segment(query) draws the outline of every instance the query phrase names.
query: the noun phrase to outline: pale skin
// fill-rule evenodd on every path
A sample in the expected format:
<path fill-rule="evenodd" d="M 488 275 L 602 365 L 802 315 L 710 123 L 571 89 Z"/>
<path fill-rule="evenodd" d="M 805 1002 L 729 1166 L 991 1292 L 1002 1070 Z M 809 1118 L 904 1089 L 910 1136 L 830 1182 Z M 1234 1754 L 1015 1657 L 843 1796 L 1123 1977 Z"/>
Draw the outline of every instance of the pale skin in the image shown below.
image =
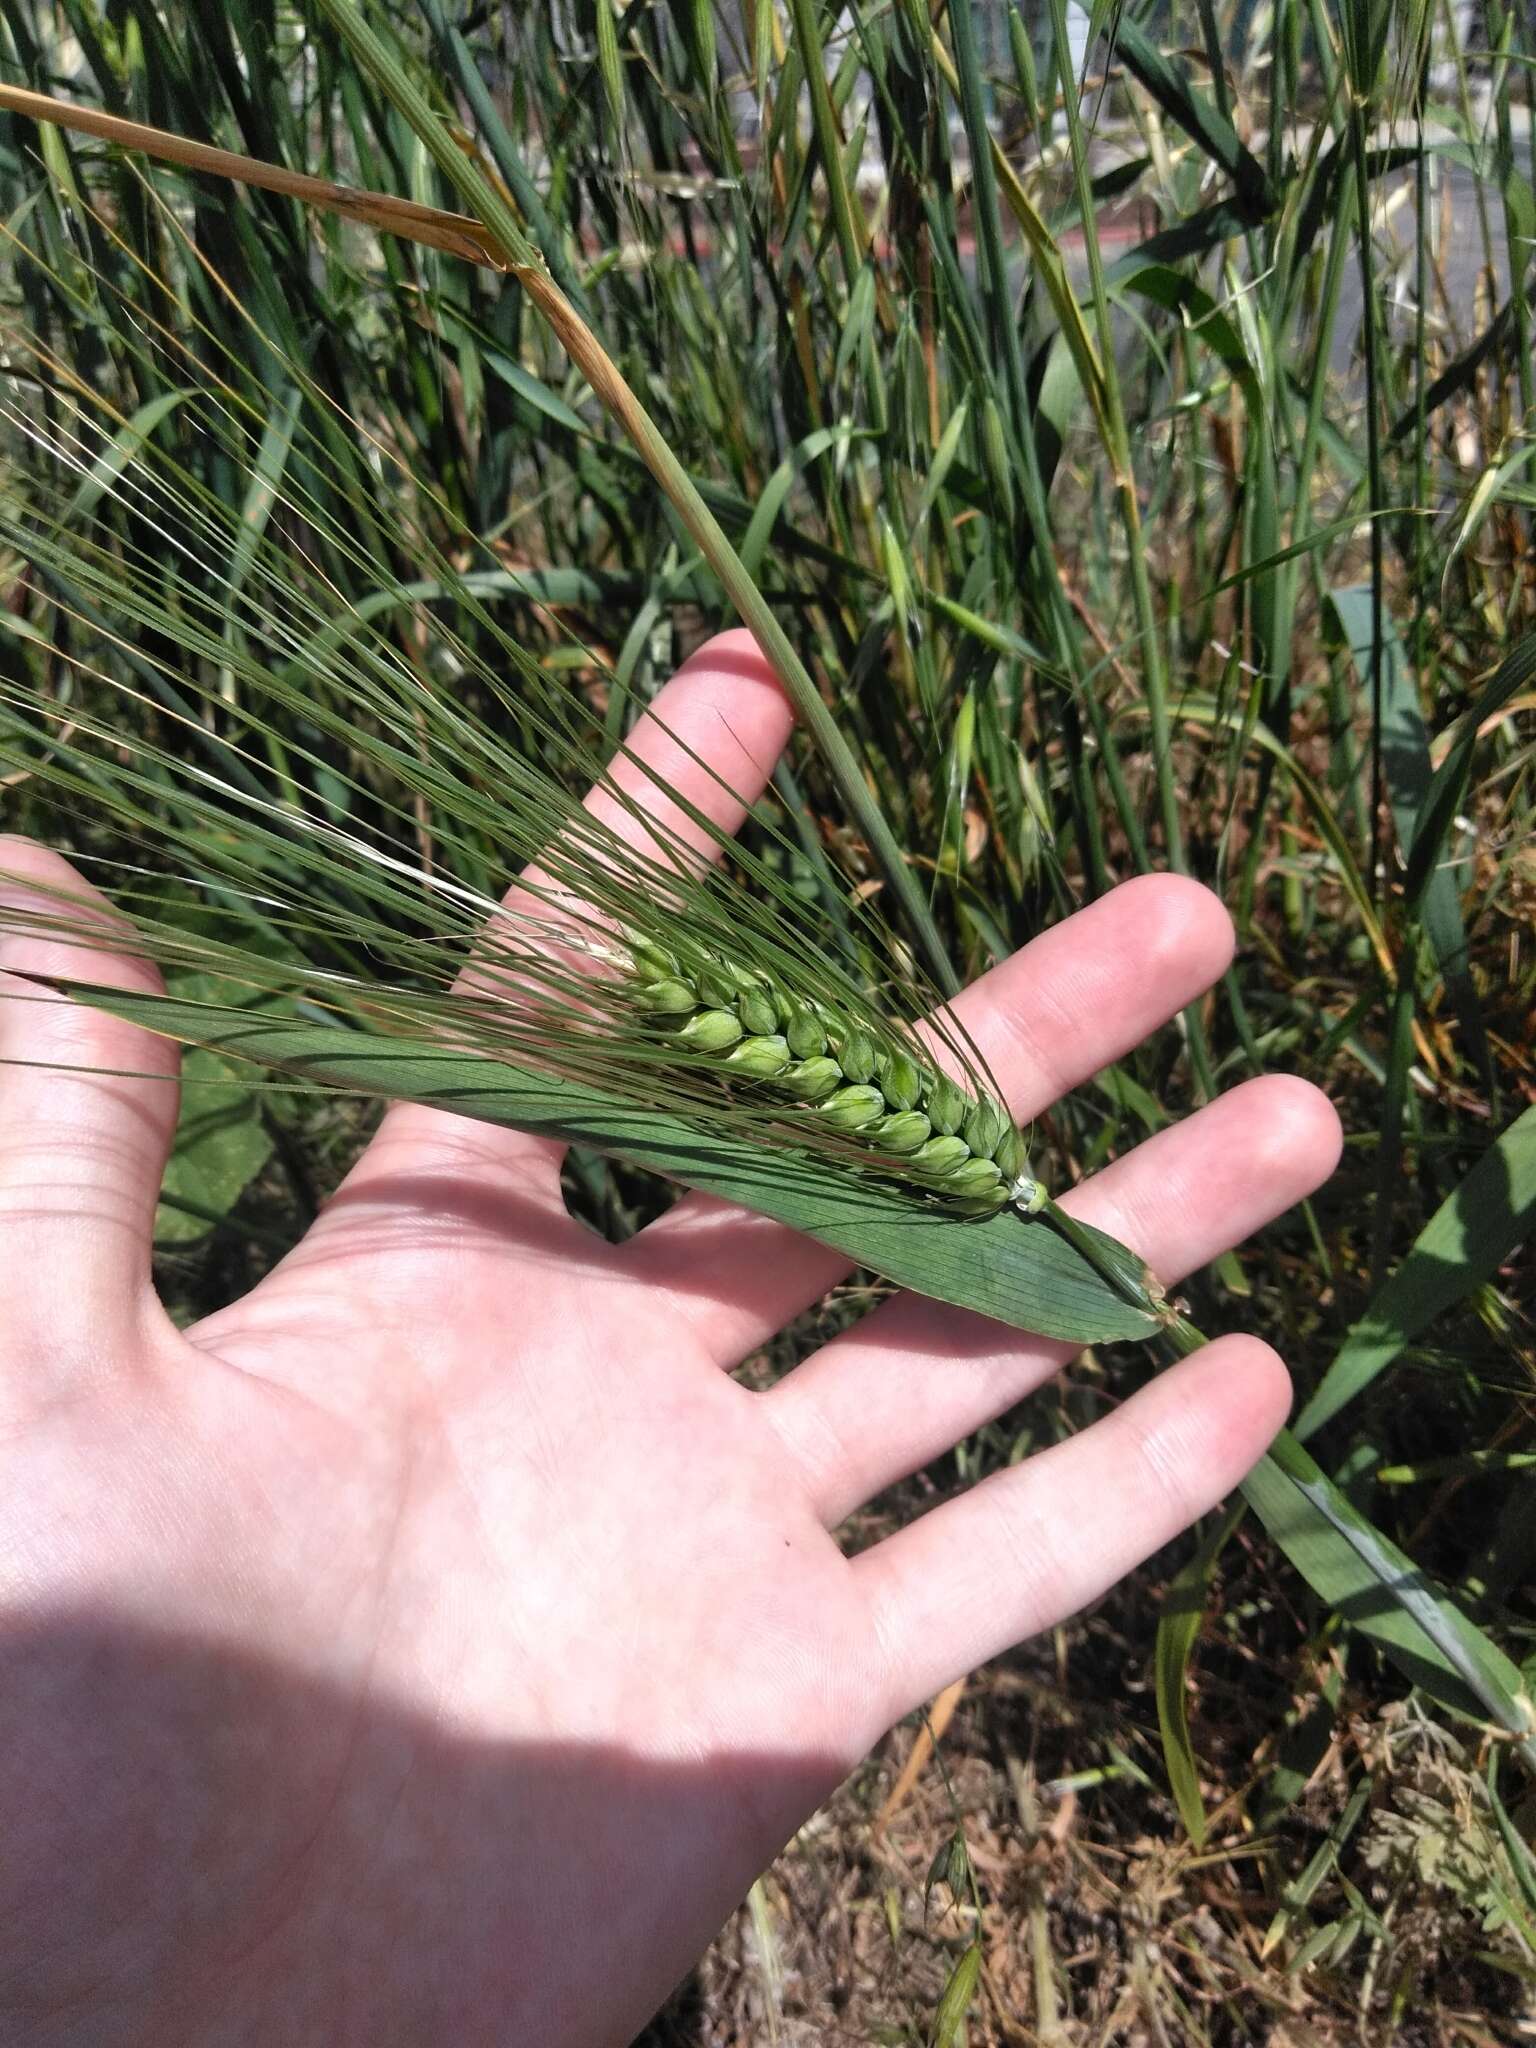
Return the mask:
<path fill-rule="evenodd" d="M 19 935 L 1 947 L 0 1049 L 0 1087 L 0 2037 L 9 2043 L 428 2044 L 622 2048 L 692 1963 L 758 1871 L 885 1730 L 956 1676 L 1077 1610 L 1232 1489 L 1284 1419 L 1290 1392 L 1282 1363 L 1259 1341 L 1233 1334 L 1167 1372 L 1070 1441 L 987 1481 L 850 1560 L 834 1535 L 851 1511 L 1058 1373 L 1067 1350 L 910 1296 L 889 1300 L 766 1392 L 748 1391 L 730 1371 L 841 1276 L 837 1255 L 766 1222 L 691 1196 L 621 1249 L 599 1242 L 564 1211 L 554 1148 L 415 1107 L 397 1107 L 306 1238 L 255 1291 L 184 1334 L 171 1327 L 150 1283 L 150 1223 L 176 1107 L 172 1048 L 16 978 L 53 969 L 148 987 L 148 968 Z M 1026 1120 L 1200 996 L 1227 964 L 1232 933 L 1214 896 L 1170 876 L 1131 882 L 1022 950 L 963 997 L 964 1022 Z M 1325 1179 L 1339 1146 L 1334 1112 L 1312 1087 L 1281 1076 L 1244 1084 L 1075 1189 L 1074 1210 L 1137 1246 L 1169 1284 L 1241 1240 Z M 788 736 L 789 712 L 752 643 L 731 633 L 695 655 L 659 699 L 657 715 L 748 800 Z M 741 810 L 653 723 L 632 744 L 729 830 Z M 4 895 L 70 880 L 57 854 L 0 840 Z M 48 1069 L 49 1061 L 145 1074 L 132 1080 Z"/>

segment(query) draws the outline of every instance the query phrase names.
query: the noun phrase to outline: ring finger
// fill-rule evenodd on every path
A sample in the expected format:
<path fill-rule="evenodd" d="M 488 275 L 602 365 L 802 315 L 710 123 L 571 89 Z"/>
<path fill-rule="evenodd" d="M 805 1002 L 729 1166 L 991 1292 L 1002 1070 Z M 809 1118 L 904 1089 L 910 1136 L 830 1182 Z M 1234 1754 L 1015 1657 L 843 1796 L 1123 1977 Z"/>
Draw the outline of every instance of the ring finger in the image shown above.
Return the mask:
<path fill-rule="evenodd" d="M 831 1527 L 883 1488 L 925 1464 L 1036 1388 L 1071 1357 L 1074 1347 L 1016 1334 L 995 1322 L 905 1294 L 827 1345 L 762 1398 L 777 1431 L 790 1448 L 822 1519 Z M 1277 1076 L 1252 1081 L 1147 1142 L 1073 1191 L 1063 1204 L 1082 1219 L 1130 1242 L 1166 1282 L 1176 1281 L 1268 1223 L 1325 1179 L 1338 1158 L 1338 1118 L 1321 1092 L 1297 1079 Z"/>

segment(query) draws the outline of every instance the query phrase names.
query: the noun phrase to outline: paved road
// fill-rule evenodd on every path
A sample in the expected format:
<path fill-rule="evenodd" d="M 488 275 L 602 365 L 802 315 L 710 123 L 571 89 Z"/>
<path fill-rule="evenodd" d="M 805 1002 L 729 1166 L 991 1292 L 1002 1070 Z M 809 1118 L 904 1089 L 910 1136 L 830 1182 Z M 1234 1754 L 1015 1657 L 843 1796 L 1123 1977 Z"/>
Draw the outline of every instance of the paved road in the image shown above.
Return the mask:
<path fill-rule="evenodd" d="M 1443 297 L 1431 286 L 1430 317 L 1449 323 L 1448 348 L 1454 354 L 1475 340 L 1486 318 L 1486 295 L 1480 316 L 1479 294 L 1487 292 L 1486 255 L 1474 178 L 1460 166 L 1439 165 L 1439 190 L 1432 186 L 1430 204 L 1431 252 L 1444 279 Z M 1415 272 L 1413 182 L 1411 175 L 1395 183 L 1403 197 L 1389 215 L 1390 235 L 1379 242 L 1402 251 L 1397 273 L 1389 272 L 1379 280 L 1390 322 L 1412 322 Z M 1347 373 L 1355 364 L 1361 320 L 1361 282 L 1357 262 L 1348 268 L 1330 363 L 1335 372 Z M 1497 188 L 1485 182 L 1481 188 L 1493 247 L 1494 303 L 1500 306 L 1508 296 L 1509 276 L 1502 202 Z"/>

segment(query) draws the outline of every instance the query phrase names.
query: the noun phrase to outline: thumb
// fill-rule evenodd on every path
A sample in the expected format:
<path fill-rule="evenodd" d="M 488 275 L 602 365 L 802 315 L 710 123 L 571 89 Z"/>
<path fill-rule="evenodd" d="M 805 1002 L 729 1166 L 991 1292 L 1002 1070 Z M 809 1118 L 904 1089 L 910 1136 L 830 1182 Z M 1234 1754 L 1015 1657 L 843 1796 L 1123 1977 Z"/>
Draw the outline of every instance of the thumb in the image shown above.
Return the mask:
<path fill-rule="evenodd" d="M 62 857 L 26 840 L 0 836 L 0 1268 L 6 1275 L 8 1328 L 18 1333 L 40 1326 L 51 1337 L 47 1355 L 79 1355 L 82 1338 L 91 1353 L 149 1287 L 153 1215 L 177 1114 L 178 1048 L 164 1040 L 71 999 L 29 977 L 64 977 L 148 992 L 161 988 L 157 971 L 131 954 L 128 927 Z"/>

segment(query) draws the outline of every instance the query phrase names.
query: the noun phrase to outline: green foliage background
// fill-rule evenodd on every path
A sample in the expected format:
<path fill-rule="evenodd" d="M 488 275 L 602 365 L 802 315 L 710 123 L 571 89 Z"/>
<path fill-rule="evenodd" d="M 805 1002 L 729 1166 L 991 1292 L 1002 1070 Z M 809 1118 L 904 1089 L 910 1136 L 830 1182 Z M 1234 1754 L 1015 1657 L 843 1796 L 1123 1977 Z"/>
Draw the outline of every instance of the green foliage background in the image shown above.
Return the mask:
<path fill-rule="evenodd" d="M 1534 1671 L 1531 1270 L 1518 1254 L 1534 1214 L 1532 580 L 1531 128 L 1536 35 L 1497 0 L 1467 18 L 1376 0 L 1096 13 L 1082 81 L 1062 91 L 1072 33 L 1063 2 L 992 8 L 595 0 L 490 10 L 418 0 L 373 22 L 454 121 L 660 428 L 820 685 L 963 979 L 1126 875 L 1171 865 L 1216 887 L 1238 920 L 1238 962 L 1207 1004 L 1054 1110 L 1037 1136 L 1057 1182 L 1077 1177 L 1247 1073 L 1293 1068 L 1327 1087 L 1347 1121 L 1346 1164 L 1321 1197 L 1186 1289 L 1201 1325 L 1258 1327 L 1295 1365 L 1312 1449 L 1375 1528 L 1405 1548 L 1515 1664 Z M 357 545 L 323 555 L 338 600 L 384 619 L 422 572 L 402 528 L 478 575 L 498 630 L 607 720 L 611 738 L 727 607 L 695 544 L 512 277 L 264 194 L 164 170 L 46 125 L 0 115 L 4 320 L 52 347 L 58 378 L 9 354 L 7 534 L 20 530 L 49 459 L 14 429 L 28 405 L 65 417 L 70 374 L 113 397 L 132 447 L 150 436 L 226 507 L 234 544 L 300 545 L 288 511 L 296 396 L 281 357 L 306 366 L 326 444 L 302 483 Z M 1263 1928 L 1262 1963 L 1320 2026 L 1355 2009 L 1393 2040 L 1420 1992 L 1510 2015 L 1528 2009 L 1536 1961 L 1536 1893 L 1513 1774 L 1479 1731 L 1403 1703 L 1404 1680 L 1343 1622 L 1350 1603 L 1236 1525 L 1207 1530 L 1132 1589 L 1165 1623 L 1138 1644 L 1161 1711 L 1089 1739 L 1098 1838 L 1152 1826 L 1228 1864 L 1227 1922 Z M 457 210 L 464 201 L 323 6 L 2 0 L 0 77 L 295 169 Z M 271 1257 L 361 1136 L 335 1102 L 202 1098 L 169 1187 L 167 1283 L 191 1313 Z M 818 751 L 797 747 L 753 841 L 837 933 L 852 882 L 881 901 L 890 887 Z M 5 557 L 4 677 L 66 711 L 93 689 L 82 663 L 133 664 L 77 611 L 64 615 L 17 547 Z M 1145 1364 L 1105 1353 L 1081 1381 L 961 1446 L 945 1484 L 1080 1426 Z M 168 321 L 187 362 L 240 362 L 268 400 L 236 462 L 141 336 Z M 0 790 L 0 821 L 111 855 L 86 816 L 64 825 L 23 773 Z M 622 1228 L 653 1193 L 580 1159 L 572 1198 Z M 1474 1878 L 1411 1848 L 1474 1809 L 1488 1850 Z M 377 445 L 430 483 L 399 517 L 369 522 Z M 1191 2009 L 1172 1965 L 1148 1997 L 1178 2038 L 1248 2038 Z M 1093 1995 L 1049 1968 L 1061 2027 L 1091 2025 Z M 459 871 L 496 872 L 494 834 L 450 849 Z M 400 608 L 398 652 L 426 663 Z"/>

